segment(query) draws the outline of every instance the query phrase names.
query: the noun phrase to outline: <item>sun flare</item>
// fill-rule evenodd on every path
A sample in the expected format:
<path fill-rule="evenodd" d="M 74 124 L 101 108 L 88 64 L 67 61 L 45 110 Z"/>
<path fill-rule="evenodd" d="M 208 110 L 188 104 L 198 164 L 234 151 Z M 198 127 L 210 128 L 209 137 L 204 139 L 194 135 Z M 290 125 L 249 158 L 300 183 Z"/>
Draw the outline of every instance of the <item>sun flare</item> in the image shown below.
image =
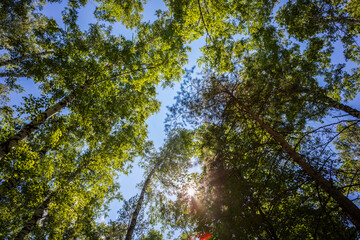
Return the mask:
<path fill-rule="evenodd" d="M 187 191 L 188 195 L 190 196 L 194 196 L 195 194 L 195 189 L 191 187 L 189 187 Z"/>

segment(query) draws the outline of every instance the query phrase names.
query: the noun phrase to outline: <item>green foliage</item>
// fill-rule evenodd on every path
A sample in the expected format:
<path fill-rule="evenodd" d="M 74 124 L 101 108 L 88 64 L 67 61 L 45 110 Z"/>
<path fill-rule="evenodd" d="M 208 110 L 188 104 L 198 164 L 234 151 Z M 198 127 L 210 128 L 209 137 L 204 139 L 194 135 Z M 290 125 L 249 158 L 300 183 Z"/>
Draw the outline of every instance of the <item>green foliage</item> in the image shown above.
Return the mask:
<path fill-rule="evenodd" d="M 341 124 L 338 126 L 339 138 L 335 141 L 335 145 L 336 149 L 340 152 L 339 156 L 339 160 L 342 164 L 338 171 L 339 178 L 342 183 L 344 189 L 346 189 L 347 194 L 355 195 L 354 196 L 356 200 L 359 196 L 359 161 L 359 146 L 360 128 L 358 122 L 350 122 L 350 121 L 346 124 Z"/>
<path fill-rule="evenodd" d="M 132 215 L 137 203 L 138 199 L 138 194 L 128 200 L 124 200 L 122 207 L 118 212 L 118 217 L 115 221 L 110 221 L 107 223 L 96 223 L 94 220 L 90 229 L 81 236 L 81 238 L 86 239 L 104 239 L 108 240 L 115 239 L 122 239 L 125 237 L 128 227 L 128 225 L 131 220 Z M 142 209 L 139 214 L 137 224 L 134 232 L 138 240 L 144 236 L 149 224 L 145 217 L 144 213 L 146 212 Z"/>
<path fill-rule="evenodd" d="M 317 46 L 310 46 L 302 52 L 297 45 L 282 44 L 279 40 L 281 36 L 270 27 L 254 38 L 254 42 L 248 42 L 256 51 L 243 56 L 236 71 L 225 74 L 219 74 L 211 70 L 205 71 L 197 78 L 191 78 L 191 71 L 185 80 L 177 104 L 170 108 L 172 115 L 172 126 L 183 126 L 189 124 L 197 129 L 196 134 L 202 154 L 198 157 L 203 166 L 201 177 L 195 175 L 193 180 L 198 193 L 193 199 L 183 193 L 179 194 L 176 202 L 168 206 L 162 213 L 174 212 L 169 219 L 175 219 L 174 225 L 178 227 L 185 223 L 185 227 L 194 225 L 193 232 L 210 232 L 220 239 L 277 238 L 295 239 L 326 238 L 345 238 L 356 239 L 358 232 L 349 225 L 345 216 L 339 213 L 338 207 L 334 201 L 305 175 L 298 166 L 294 165 L 277 142 L 248 115 L 229 95 L 233 94 L 281 135 L 285 139 L 296 147 L 300 154 L 320 172 L 338 186 L 346 187 L 340 176 L 333 177 L 342 166 L 341 160 L 334 158 L 327 147 L 334 138 L 326 128 L 322 133 L 310 136 L 303 131 L 318 132 L 305 129 L 310 120 L 319 121 L 330 111 L 326 103 L 314 99 L 326 91 L 319 87 L 315 77 L 327 71 L 328 52 L 313 53 Z M 328 228 L 330 223 L 335 231 L 330 234 Z"/>
<path fill-rule="evenodd" d="M 163 235 L 158 231 L 154 230 L 150 230 L 148 234 L 140 239 L 143 240 L 161 240 L 163 239 Z"/>
<path fill-rule="evenodd" d="M 142 19 L 141 13 L 143 10 L 143 4 L 147 2 L 144 0 L 118 0 L 114 1 L 110 0 L 106 0 L 104 1 L 98 1 L 99 5 L 96 9 L 95 15 L 98 19 L 105 20 L 112 22 L 121 21 L 126 27 L 133 28 L 139 26 Z"/>
<path fill-rule="evenodd" d="M 287 30 L 290 36 L 309 45 L 321 38 L 323 43 L 318 44 L 319 51 L 322 48 L 330 48 L 338 41 L 342 42 L 343 54 L 338 52 L 337 59 L 341 56 L 347 61 L 349 60 L 359 65 L 360 50 L 357 41 L 360 25 L 360 17 L 353 11 L 359 7 L 357 1 L 289 1 L 278 11 L 276 19 L 279 24 Z M 359 67 L 357 66 L 351 71 L 347 71 L 341 79 L 332 76 L 332 79 L 327 79 L 328 82 L 334 85 L 334 91 L 338 88 L 345 92 L 345 99 L 353 99 L 359 90 L 359 84 L 358 80 L 359 72 Z"/>
<path fill-rule="evenodd" d="M 157 11 L 157 19 L 151 23 L 142 23 L 143 0 L 96 1 L 95 17 L 100 21 L 106 21 L 106 26 L 96 23 L 83 30 L 77 25 L 79 9 L 87 4 L 87 0 L 70 0 L 63 12 L 64 27 L 40 13 L 45 1 L 18 0 L 1 2 L 0 17 L 0 76 L 5 80 L 0 86 L 1 118 L 0 143 L 12 142 L 20 131 L 26 132 L 25 140 L 17 142 L 0 161 L 0 238 L 12 238 L 25 229 L 29 238 L 38 239 L 76 238 L 81 239 L 121 239 L 125 232 L 137 198 L 126 201 L 118 219 L 107 224 L 97 222 L 113 198 L 120 198 L 115 180 L 118 174 L 127 172 L 128 163 L 138 156 L 142 156 L 146 176 L 156 170 L 147 191 L 147 203 L 149 207 L 149 224 L 163 223 L 169 231 L 181 230 L 182 240 L 199 232 L 211 232 L 216 239 L 357 239 L 358 233 L 329 194 L 318 187 L 288 156 L 276 140 L 250 117 L 246 107 L 283 137 L 301 156 L 345 195 L 357 199 L 359 194 L 358 169 L 359 122 L 352 120 L 338 126 L 338 133 L 334 131 L 335 122 L 329 120 L 335 107 L 356 117 L 341 101 L 354 99 L 359 91 L 359 67 L 348 66 L 360 63 L 358 42 L 360 19 L 358 1 L 288 1 L 283 4 L 276 1 L 242 1 L 208 0 L 163 1 L 169 9 Z M 187 61 L 188 44 L 199 39 L 206 39 L 198 62 L 206 68 L 198 78 L 193 78 L 188 70 L 176 105 L 170 108 L 171 114 L 168 120 L 168 137 L 163 147 L 156 151 L 150 151 L 147 139 L 146 119 L 158 110 L 160 104 L 156 99 L 156 87 L 160 82 L 165 86 L 181 78 L 183 66 Z M 19 77 L 25 77 L 34 82 L 40 94 L 24 96 L 21 104 L 9 107 L 7 101 L 13 92 L 23 90 Z M 118 21 L 134 31 L 132 40 L 112 34 L 111 24 Z M 146 221 L 140 221 L 138 237 L 142 239 L 164 239 L 162 233 L 152 230 L 145 235 Z M 344 51 L 340 55 L 351 63 L 334 64 L 334 56 L 338 56 L 340 42 Z M 188 173 L 195 159 L 202 165 L 202 173 Z M 24 126 L 35 119 L 39 126 L 30 126 L 30 132 Z M 38 219 L 30 228 L 26 227 L 34 216 Z M 196 189 L 194 197 L 187 192 L 190 186 Z M 331 142 L 337 137 L 335 152 Z M 180 129 L 190 125 L 191 130 Z"/>
<path fill-rule="evenodd" d="M 152 24 L 141 24 L 136 19 L 141 9 L 133 15 L 121 15 L 121 21 L 136 24 L 136 37 L 132 40 L 110 34 L 112 28 L 93 23 L 86 31 L 81 30 L 77 24 L 78 9 L 87 2 L 71 1 L 63 13 L 64 29 L 60 28 L 55 21 L 35 12 L 41 10 L 41 6 L 29 1 L 20 6 L 26 9 L 8 13 L 2 11 L 2 19 L 11 22 L 8 28 L 3 28 L 4 34 L 0 42 L 3 52 L 1 63 L 4 67 L 2 76 L 7 78 L 2 93 L 5 97 L 6 89 L 11 90 L 22 87 L 16 82 L 18 76 L 25 76 L 33 80 L 42 95 L 38 97 L 31 95 L 25 96 L 21 104 L 15 107 L 3 106 L 1 125 L 1 141 L 5 142 L 21 130 L 26 123 L 35 119 L 41 120 L 45 110 L 51 109 L 51 117 L 32 129 L 33 133 L 27 133 L 26 141 L 21 141 L 0 161 L 1 191 L 0 209 L 2 213 L 0 218 L 1 238 L 13 238 L 23 230 L 28 237 L 39 239 L 58 239 L 64 236 L 71 238 L 91 234 L 91 227 L 98 225 L 94 222 L 107 208 L 107 204 L 114 198 L 118 198 L 118 187 L 115 181 L 118 174 L 127 171 L 126 164 L 137 156 L 142 155 L 148 144 L 146 140 L 146 119 L 159 109 L 159 103 L 156 99 L 156 85 L 160 83 L 169 84 L 180 77 L 182 65 L 186 62 L 186 53 L 181 41 L 175 35 L 167 33 L 166 38 L 162 37 L 168 27 L 165 19 L 160 19 Z M 66 110 L 60 113 L 56 106 L 70 96 L 74 96 L 70 101 L 65 102 Z M 25 21 L 26 28 L 17 30 L 15 25 Z M 125 7 L 127 12 L 132 14 L 134 9 Z M 40 211 L 41 215 L 33 215 Z"/>
<path fill-rule="evenodd" d="M 263 140 L 260 131 L 253 130 L 242 133 L 237 125 L 232 122 L 231 126 L 209 126 L 202 135 L 204 152 L 201 158 L 203 162 L 203 171 L 201 176 L 196 179 L 194 184 L 197 188 L 197 193 L 191 201 L 189 206 L 190 214 L 195 219 L 197 228 L 195 232 L 208 231 L 220 239 L 234 239 L 263 238 L 267 239 L 278 238 L 294 239 L 329 238 L 335 239 L 344 238 L 356 239 L 355 229 L 346 226 L 347 222 L 344 216 L 339 216 L 336 210 L 336 206 L 329 198 L 304 176 L 304 174 L 283 155 L 278 147 L 272 143 L 271 139 Z M 331 223 L 333 229 L 338 229 L 333 232 L 328 228 Z M 323 166 L 328 165 L 323 161 Z M 311 161 L 315 162 L 315 158 Z"/>

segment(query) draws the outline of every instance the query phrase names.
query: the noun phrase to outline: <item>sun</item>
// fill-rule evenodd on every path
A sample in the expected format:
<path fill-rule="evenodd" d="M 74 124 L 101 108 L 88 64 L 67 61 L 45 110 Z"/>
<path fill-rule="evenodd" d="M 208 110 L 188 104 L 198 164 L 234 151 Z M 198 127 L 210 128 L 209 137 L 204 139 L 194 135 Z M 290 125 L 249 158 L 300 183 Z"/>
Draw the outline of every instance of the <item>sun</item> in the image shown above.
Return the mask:
<path fill-rule="evenodd" d="M 187 191 L 188 195 L 192 197 L 195 195 L 195 189 L 191 187 L 189 187 Z"/>

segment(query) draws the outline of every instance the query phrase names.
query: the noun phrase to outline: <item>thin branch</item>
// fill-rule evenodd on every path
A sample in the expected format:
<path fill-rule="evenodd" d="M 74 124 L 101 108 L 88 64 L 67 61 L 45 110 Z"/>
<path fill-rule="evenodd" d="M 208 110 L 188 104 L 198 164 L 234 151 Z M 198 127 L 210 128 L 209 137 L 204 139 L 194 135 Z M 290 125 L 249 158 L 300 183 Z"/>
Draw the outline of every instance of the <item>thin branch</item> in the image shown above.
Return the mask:
<path fill-rule="evenodd" d="M 335 125 L 340 124 L 340 123 L 345 122 L 354 121 L 355 123 L 355 124 L 359 122 L 360 122 L 359 120 L 343 120 L 339 121 L 335 123 L 328 124 L 317 128 L 311 131 L 305 132 L 303 136 L 299 139 L 297 143 L 295 144 L 294 149 L 298 149 L 297 148 L 303 139 L 310 134 L 314 133 L 321 129 Z"/>
<path fill-rule="evenodd" d="M 5 77 L 11 77 L 15 78 L 22 77 L 29 77 L 28 75 L 21 73 L 7 72 L 3 72 L 1 73 L 0 74 L 0 78 Z"/>
<path fill-rule="evenodd" d="M 197 0 L 199 8 L 201 18 L 205 28 L 206 32 L 208 36 L 211 40 L 212 42 L 213 40 L 210 34 L 209 33 L 206 23 L 204 19 L 203 14 L 201 8 L 200 0 Z"/>
<path fill-rule="evenodd" d="M 49 55 L 55 53 L 52 51 L 46 51 L 44 52 L 36 53 L 23 56 L 18 57 L 11 59 L 5 60 L 0 62 L 0 67 L 15 63 L 20 62 L 24 60 L 29 59 L 34 57 L 43 56 Z"/>

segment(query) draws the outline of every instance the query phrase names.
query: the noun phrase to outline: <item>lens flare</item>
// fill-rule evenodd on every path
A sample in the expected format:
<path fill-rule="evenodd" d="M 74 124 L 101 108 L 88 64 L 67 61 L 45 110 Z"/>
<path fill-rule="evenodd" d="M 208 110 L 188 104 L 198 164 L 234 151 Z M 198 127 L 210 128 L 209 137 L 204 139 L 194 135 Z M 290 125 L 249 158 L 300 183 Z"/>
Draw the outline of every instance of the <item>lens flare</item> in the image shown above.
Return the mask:
<path fill-rule="evenodd" d="M 187 192 L 189 196 L 194 196 L 195 194 L 195 189 L 191 187 L 189 188 L 188 188 Z"/>

